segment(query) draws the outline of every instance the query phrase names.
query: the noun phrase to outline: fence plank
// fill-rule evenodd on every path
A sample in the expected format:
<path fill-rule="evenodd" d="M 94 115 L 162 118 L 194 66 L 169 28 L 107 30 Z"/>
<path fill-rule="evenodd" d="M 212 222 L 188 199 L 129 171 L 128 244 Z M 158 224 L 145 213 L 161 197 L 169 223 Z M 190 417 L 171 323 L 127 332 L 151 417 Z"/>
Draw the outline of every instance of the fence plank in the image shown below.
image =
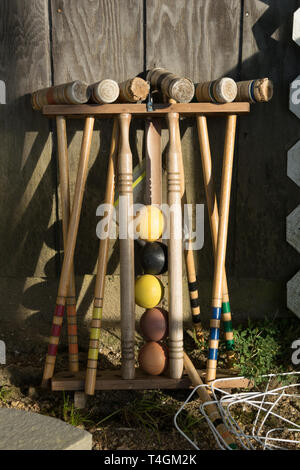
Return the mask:
<path fill-rule="evenodd" d="M 286 242 L 286 215 L 298 204 L 299 190 L 287 177 L 287 151 L 300 137 L 299 120 L 288 110 L 288 101 L 289 83 L 297 76 L 299 69 L 299 50 L 292 40 L 292 29 L 293 13 L 299 5 L 299 1 L 282 2 L 278 0 L 271 1 L 245 0 L 244 23 L 243 31 L 242 80 L 267 76 L 274 81 L 274 97 L 269 103 L 252 105 L 250 116 L 241 119 L 238 152 L 238 182 L 235 272 L 236 278 L 255 278 L 279 280 L 285 280 L 293 275 L 299 265 L 295 252 Z M 278 308 L 285 308 L 285 291 L 282 289 L 281 296 L 282 301 Z"/>
<path fill-rule="evenodd" d="M 186 75 L 195 81 L 215 79 L 226 74 L 234 75 L 236 71 L 239 48 L 240 3 L 233 0 L 220 0 L 216 2 L 201 0 L 192 0 L 176 3 L 172 0 L 153 0 L 147 3 L 147 10 L 146 14 L 147 24 L 146 56 L 147 60 L 147 67 L 160 66 L 162 65 L 179 74 Z"/>
<path fill-rule="evenodd" d="M 143 70 L 143 0 L 97 0 L 86 2 L 76 2 L 68 0 L 51 0 L 52 20 L 53 54 L 54 83 L 58 84 L 77 79 L 92 83 L 105 78 L 111 78 L 119 82 L 138 74 Z M 96 122 L 91 151 L 90 167 L 84 199 L 75 256 L 75 270 L 77 274 L 87 274 L 95 272 L 95 266 L 99 241 L 96 236 L 96 225 L 99 220 L 96 216 L 96 208 L 104 200 L 105 182 L 112 124 L 111 120 L 107 122 Z M 74 122 L 68 121 L 68 129 L 71 190 L 74 186 L 80 145 L 82 122 Z M 109 256 L 108 274 L 116 273 L 118 266 L 118 249 L 112 243 Z M 138 157 L 136 149 L 137 141 L 133 131 L 137 125 L 134 121 L 131 126 L 131 138 L 135 163 Z"/>
<path fill-rule="evenodd" d="M 237 77 L 239 52 L 240 14 L 240 3 L 233 0 L 221 0 L 217 2 L 201 0 L 191 0 L 183 2 L 175 2 L 171 0 L 153 0 L 147 3 L 146 19 L 147 23 L 146 50 L 147 68 L 158 66 L 163 66 L 174 72 L 190 78 L 195 82 L 206 80 L 211 80 L 224 76 Z M 202 177 L 201 163 L 196 125 L 194 120 L 188 119 L 180 123 L 181 129 L 183 154 L 187 196 L 189 203 L 205 203 L 205 196 Z M 225 122 L 222 118 L 210 118 L 208 122 L 212 154 L 215 185 L 218 194 L 220 188 Z M 204 238 L 205 242 L 203 250 L 197 253 L 199 278 L 206 279 L 212 277 L 213 267 L 212 248 L 208 217 L 205 208 L 205 231 Z M 232 255 L 234 251 L 233 223 L 235 216 L 235 208 L 232 204 L 229 226 L 227 264 L 230 268 Z M 236 190 L 233 183 L 232 194 Z M 166 131 L 162 136 L 167 139 Z"/>
<path fill-rule="evenodd" d="M 55 168 L 51 162 L 51 140 L 49 134 L 49 124 L 45 118 L 32 110 L 30 102 L 30 93 L 40 87 L 50 86 L 51 81 L 48 19 L 48 2 L 44 0 L 5 0 L 0 3 L 0 78 L 6 83 L 6 104 L 0 105 L 0 181 L 1 193 L 0 224 L 0 256 L 1 260 L 0 273 L 1 277 L 44 276 L 55 277 L 56 273 L 54 258 L 56 248 L 54 227 L 55 219 Z"/>
<path fill-rule="evenodd" d="M 70 0 L 52 0 L 53 46 L 54 80 L 56 84 L 71 80 L 80 79 L 91 83 L 109 77 L 118 81 L 122 81 L 142 71 L 143 63 L 143 33 L 142 0 L 128 0 L 124 2 L 117 0 L 97 0 L 86 2 L 74 2 Z"/>

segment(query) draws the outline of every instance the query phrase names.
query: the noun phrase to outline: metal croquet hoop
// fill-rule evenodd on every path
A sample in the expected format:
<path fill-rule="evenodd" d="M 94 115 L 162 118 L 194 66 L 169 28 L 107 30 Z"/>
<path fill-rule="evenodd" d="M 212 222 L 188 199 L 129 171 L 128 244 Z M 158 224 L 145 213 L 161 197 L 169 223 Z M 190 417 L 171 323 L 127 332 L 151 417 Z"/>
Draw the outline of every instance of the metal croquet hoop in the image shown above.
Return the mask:
<path fill-rule="evenodd" d="M 210 385 L 205 384 L 195 387 L 177 412 L 174 417 L 174 423 L 177 430 L 196 450 L 200 450 L 196 443 L 189 438 L 180 428 L 177 421 L 178 416 L 183 410 L 196 392 L 198 388 L 205 387 L 211 392 L 212 400 L 202 403 L 199 408 L 200 412 L 205 418 L 218 446 L 223 450 L 232 450 L 224 440 L 213 424 L 205 410 L 208 405 L 215 404 L 229 433 L 238 441 L 241 448 L 247 450 L 292 450 L 282 444 L 300 445 L 300 440 L 284 438 L 283 433 L 300 433 L 300 424 L 295 423 L 284 417 L 274 411 L 280 404 L 282 398 L 296 399 L 300 399 L 300 393 L 288 393 L 289 389 L 300 388 L 300 383 L 294 383 L 271 389 L 269 389 L 272 378 L 286 376 L 300 376 L 300 372 L 289 372 L 291 373 L 269 374 L 260 376 L 260 378 L 269 378 L 267 385 L 263 392 L 243 392 L 231 394 L 217 387 L 218 379 L 214 380 Z M 239 404 L 247 405 L 258 410 L 253 422 L 251 433 L 247 433 L 243 431 L 232 414 L 231 408 Z M 282 424 L 278 427 L 274 427 L 264 432 L 264 426 L 270 416 L 275 418 Z M 272 437 L 274 433 L 281 433 L 280 437 Z M 267 400 L 273 396 L 274 401 Z M 237 380 L 245 377 L 236 377 Z M 222 395 L 217 397 L 216 392 Z M 282 426 L 283 422 L 287 426 Z"/>

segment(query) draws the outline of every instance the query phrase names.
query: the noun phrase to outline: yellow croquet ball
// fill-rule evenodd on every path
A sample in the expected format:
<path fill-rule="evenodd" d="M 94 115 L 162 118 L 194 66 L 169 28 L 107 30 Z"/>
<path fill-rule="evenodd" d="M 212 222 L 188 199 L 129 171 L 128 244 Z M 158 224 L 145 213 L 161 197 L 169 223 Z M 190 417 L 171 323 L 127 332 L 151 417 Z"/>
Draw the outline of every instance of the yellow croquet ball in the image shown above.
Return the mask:
<path fill-rule="evenodd" d="M 158 240 L 161 236 L 163 232 L 164 224 L 164 220 L 163 215 L 161 211 L 157 206 L 147 205 L 142 208 L 139 214 L 136 219 L 136 231 L 140 239 L 145 240 L 151 242 Z"/>
<path fill-rule="evenodd" d="M 153 308 L 159 304 L 164 294 L 164 289 L 163 285 L 159 279 L 153 275 L 147 274 L 137 277 L 135 284 L 135 301 L 138 306 L 145 308 Z"/>

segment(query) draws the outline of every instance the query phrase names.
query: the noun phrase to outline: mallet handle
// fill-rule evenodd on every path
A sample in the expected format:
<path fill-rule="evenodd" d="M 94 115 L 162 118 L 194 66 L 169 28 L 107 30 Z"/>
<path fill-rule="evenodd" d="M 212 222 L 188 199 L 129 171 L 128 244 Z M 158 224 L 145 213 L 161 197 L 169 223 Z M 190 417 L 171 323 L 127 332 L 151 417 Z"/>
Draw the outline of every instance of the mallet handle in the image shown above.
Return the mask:
<path fill-rule="evenodd" d="M 86 375 L 85 384 L 85 393 L 89 395 L 93 395 L 95 390 L 98 356 L 99 348 L 104 295 L 108 256 L 109 244 L 109 236 L 100 240 L 98 257 L 97 272 L 95 286 L 93 311 L 90 332 L 90 337 Z M 110 151 L 108 163 L 105 198 L 104 202 L 110 209 L 107 215 L 107 230 L 109 234 L 113 213 L 113 209 L 115 189 L 115 170 L 118 147 L 118 140 L 119 126 L 117 118 L 115 118 L 113 126 Z"/>
<path fill-rule="evenodd" d="M 60 179 L 60 190 L 61 200 L 62 216 L 63 234 L 64 246 L 66 246 L 67 240 L 68 228 L 70 216 L 70 194 L 69 179 L 68 156 L 67 142 L 66 123 L 66 118 L 63 116 L 57 116 L 56 118 L 57 134 L 59 171 Z M 76 320 L 76 302 L 75 285 L 74 266 L 72 263 L 70 281 L 66 303 L 68 331 L 69 355 L 69 370 L 72 372 L 76 372 L 79 370 L 78 357 L 77 321 Z"/>
<path fill-rule="evenodd" d="M 201 323 L 200 301 L 199 300 L 198 284 L 195 265 L 194 255 L 193 251 L 191 247 L 191 241 L 189 238 L 188 242 L 188 249 L 184 250 L 185 263 L 188 280 L 188 285 L 193 324 L 196 336 L 199 342 L 203 339 L 203 329 Z M 187 199 L 185 185 L 185 177 L 181 144 L 179 121 L 176 127 L 176 134 L 177 146 L 179 153 L 179 163 L 181 179 L 181 196 L 182 210 L 187 203 Z M 174 100 L 168 100 L 171 102 Z"/>
<path fill-rule="evenodd" d="M 216 375 L 217 357 L 218 353 L 219 335 L 220 324 L 222 304 L 222 288 L 224 268 L 225 264 L 228 224 L 232 173 L 235 138 L 236 123 L 237 115 L 229 115 L 227 118 L 225 138 L 223 162 L 220 199 L 220 211 L 218 228 L 217 247 L 215 259 L 214 279 L 213 283 L 212 304 L 212 318 L 210 322 L 211 327 L 210 331 L 209 350 L 206 373 L 206 382 L 208 383 L 215 379 Z"/>
<path fill-rule="evenodd" d="M 207 124 L 207 118 L 204 116 L 196 116 L 201 158 L 204 184 L 206 196 L 207 207 L 209 216 L 210 228 L 212 239 L 214 257 L 216 256 L 219 220 L 218 207 L 213 178 L 212 169 L 212 163 Z M 225 332 L 225 338 L 227 354 L 229 360 L 232 361 L 234 354 L 234 343 L 231 316 L 226 271 L 224 264 L 222 294 L 222 316 Z"/>
<path fill-rule="evenodd" d="M 57 351 L 63 318 L 66 300 L 70 278 L 78 229 L 85 185 L 87 176 L 88 166 L 94 122 L 94 117 L 86 117 L 81 149 L 80 158 L 76 181 L 73 205 L 68 230 L 67 242 L 65 247 L 63 264 L 60 279 L 51 333 L 43 375 L 42 386 L 47 386 L 49 380 L 53 375 L 55 364 Z"/>
<path fill-rule="evenodd" d="M 229 446 L 233 449 L 237 449 L 235 442 L 231 435 L 226 428 L 223 422 L 220 414 L 216 405 L 213 403 L 205 407 L 210 419 L 228 446 Z M 184 351 L 184 365 L 186 373 L 187 373 L 192 384 L 195 387 L 199 385 L 204 385 L 197 371 L 192 362 L 186 353 Z M 197 393 L 202 401 L 203 403 L 212 401 L 212 399 L 205 387 L 200 387 L 197 389 Z"/>

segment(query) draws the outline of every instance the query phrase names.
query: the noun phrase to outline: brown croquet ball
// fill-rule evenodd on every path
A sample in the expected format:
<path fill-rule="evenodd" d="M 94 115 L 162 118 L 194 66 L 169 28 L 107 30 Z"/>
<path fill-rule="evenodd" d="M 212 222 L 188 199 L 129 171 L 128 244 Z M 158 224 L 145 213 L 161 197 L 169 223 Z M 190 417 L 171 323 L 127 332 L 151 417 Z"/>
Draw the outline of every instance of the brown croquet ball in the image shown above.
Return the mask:
<path fill-rule="evenodd" d="M 140 326 L 141 332 L 144 338 L 148 341 L 159 341 L 163 339 L 167 336 L 168 332 L 168 312 L 162 308 L 156 307 L 155 308 L 147 309 L 141 317 L 140 322 Z"/>
<path fill-rule="evenodd" d="M 150 341 L 145 343 L 139 351 L 138 360 L 141 369 L 146 373 L 150 375 L 159 375 L 163 373 L 166 369 L 168 365 L 168 351 L 167 347 L 158 343 L 153 341 Z"/>

